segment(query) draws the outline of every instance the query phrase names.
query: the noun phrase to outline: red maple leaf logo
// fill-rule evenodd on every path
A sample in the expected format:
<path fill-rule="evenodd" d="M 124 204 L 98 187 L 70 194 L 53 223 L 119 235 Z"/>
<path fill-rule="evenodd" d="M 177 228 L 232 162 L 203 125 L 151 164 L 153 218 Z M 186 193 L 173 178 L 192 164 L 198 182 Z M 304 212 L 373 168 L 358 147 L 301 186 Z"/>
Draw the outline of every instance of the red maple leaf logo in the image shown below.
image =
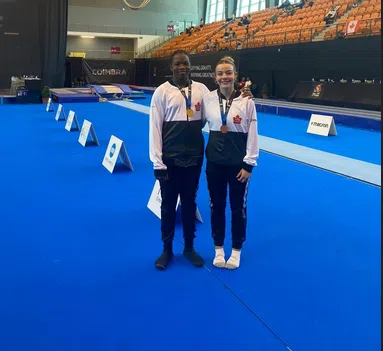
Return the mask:
<path fill-rule="evenodd" d="M 201 107 L 201 105 L 199 101 L 195 106 L 195 110 L 198 111 L 200 111 Z"/>
<path fill-rule="evenodd" d="M 241 124 L 241 122 L 242 118 L 238 115 L 237 114 L 234 118 L 233 116 L 233 123 L 236 124 Z"/>

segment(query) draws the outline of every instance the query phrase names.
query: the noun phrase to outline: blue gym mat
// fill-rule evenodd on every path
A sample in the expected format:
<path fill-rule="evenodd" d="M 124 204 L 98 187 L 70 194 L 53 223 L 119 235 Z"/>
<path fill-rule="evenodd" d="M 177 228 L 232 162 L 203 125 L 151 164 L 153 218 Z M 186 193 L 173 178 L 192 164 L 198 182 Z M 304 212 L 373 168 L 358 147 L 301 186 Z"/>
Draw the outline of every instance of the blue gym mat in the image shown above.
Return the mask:
<path fill-rule="evenodd" d="M 81 124 L 85 118 L 93 122 L 101 146 L 83 148 L 77 141 L 79 132 L 66 132 L 63 122 L 55 122 L 53 113 L 46 113 L 42 105 L 22 106 L 0 105 L 0 143 L 6 159 L 0 178 L 1 210 L 0 233 L 0 262 L 3 269 L 0 291 L 3 326 L 0 330 L 0 349 L 5 350 L 139 350 L 158 349 L 166 342 L 166 350 L 281 350 L 339 351 L 380 350 L 380 188 L 372 186 L 263 152 L 252 177 L 248 199 L 248 239 L 245 244 L 240 269 L 236 271 L 219 270 L 212 266 L 214 251 L 210 235 L 208 194 L 204 172 L 201 177 L 198 204 L 204 223 L 198 225 L 196 248 L 206 259 L 206 268 L 194 270 L 182 257 L 182 232 L 178 225 L 176 245 L 176 262 L 165 272 L 156 272 L 153 263 L 161 249 L 159 221 L 146 207 L 154 182 L 152 167 L 148 157 L 148 118 L 141 113 L 107 103 L 63 104 L 66 112 L 73 108 Z M 111 134 L 123 139 L 135 171 L 110 174 L 101 164 Z M 230 253 L 230 231 L 225 252 Z"/>

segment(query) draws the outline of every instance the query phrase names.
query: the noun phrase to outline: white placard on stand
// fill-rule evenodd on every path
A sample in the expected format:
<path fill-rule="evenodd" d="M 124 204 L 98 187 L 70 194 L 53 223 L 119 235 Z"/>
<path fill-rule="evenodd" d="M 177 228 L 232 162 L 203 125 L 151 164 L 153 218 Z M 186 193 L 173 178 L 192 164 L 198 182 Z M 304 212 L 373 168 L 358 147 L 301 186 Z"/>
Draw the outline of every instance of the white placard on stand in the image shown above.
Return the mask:
<path fill-rule="evenodd" d="M 91 142 L 92 142 L 97 145 L 99 145 L 99 142 L 97 138 L 93 124 L 89 121 L 88 120 L 84 120 L 80 133 L 78 141 L 81 145 L 85 147 L 87 143 L 89 135 L 90 133 L 91 137 Z"/>
<path fill-rule="evenodd" d="M 65 128 L 67 131 L 78 131 L 80 130 L 78 122 L 76 115 L 74 111 L 70 110 L 68 116 L 66 123 Z"/>
<path fill-rule="evenodd" d="M 335 125 L 334 118 L 331 116 L 322 115 L 316 114 L 312 114 L 309 123 L 307 130 L 307 133 L 315 134 L 323 136 L 333 135 L 337 135 L 336 127 Z"/>
<path fill-rule="evenodd" d="M 57 122 L 58 121 L 63 120 L 65 121 L 66 119 L 65 113 L 62 104 L 59 104 L 56 114 L 55 118 Z"/>
<path fill-rule="evenodd" d="M 124 142 L 120 139 L 112 135 L 109 142 L 108 146 L 106 150 L 102 164 L 110 173 L 113 173 L 115 167 L 118 159 L 120 156 L 121 163 L 133 172 L 134 170 L 127 152 Z"/>
<path fill-rule="evenodd" d="M 49 112 L 54 112 L 54 106 L 53 102 L 51 98 L 49 98 L 46 106 L 46 111 Z"/>
<path fill-rule="evenodd" d="M 161 219 L 161 208 L 162 198 L 160 189 L 160 185 L 158 180 L 156 180 L 150 197 L 147 206 L 157 217 Z M 203 221 L 198 208 L 197 206 L 196 213 L 196 218 L 199 222 L 203 223 Z M 180 201 L 180 196 L 178 196 L 176 207 L 176 211 L 177 211 L 181 202 Z M 182 208 L 182 203 L 181 206 Z"/>

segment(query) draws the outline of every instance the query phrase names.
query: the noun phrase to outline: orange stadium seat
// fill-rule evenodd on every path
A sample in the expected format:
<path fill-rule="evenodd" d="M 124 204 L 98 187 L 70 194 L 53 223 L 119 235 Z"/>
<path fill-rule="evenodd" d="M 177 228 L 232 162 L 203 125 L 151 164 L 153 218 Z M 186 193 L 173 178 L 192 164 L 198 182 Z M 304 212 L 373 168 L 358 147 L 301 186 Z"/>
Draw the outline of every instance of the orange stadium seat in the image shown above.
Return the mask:
<path fill-rule="evenodd" d="M 207 44 L 210 40 L 214 43 L 218 41 L 218 50 L 235 50 L 237 41 L 241 42 L 241 48 L 251 48 L 265 46 L 280 45 L 303 42 L 309 42 L 313 40 L 332 40 L 346 35 L 348 23 L 353 20 L 359 20 L 358 30 L 351 34 L 347 34 L 347 37 L 368 35 L 381 35 L 381 5 L 379 0 L 366 0 L 359 2 L 357 7 L 353 7 L 354 0 L 314 0 L 311 7 L 307 2 L 302 9 L 297 8 L 293 14 L 275 7 L 256 12 L 250 13 L 251 23 L 247 26 L 238 26 L 239 18 L 229 23 L 223 20 L 205 25 L 202 29 L 195 27 L 195 31 L 190 35 L 183 33 L 165 44 L 156 51 L 152 53 L 152 57 L 160 57 L 169 56 L 171 52 L 177 49 L 185 49 L 192 54 L 204 52 Z M 326 25 L 325 16 L 331 10 L 332 6 L 338 7 L 334 24 Z M 225 27 L 232 28 L 236 35 L 234 39 L 228 41 L 223 38 Z"/>

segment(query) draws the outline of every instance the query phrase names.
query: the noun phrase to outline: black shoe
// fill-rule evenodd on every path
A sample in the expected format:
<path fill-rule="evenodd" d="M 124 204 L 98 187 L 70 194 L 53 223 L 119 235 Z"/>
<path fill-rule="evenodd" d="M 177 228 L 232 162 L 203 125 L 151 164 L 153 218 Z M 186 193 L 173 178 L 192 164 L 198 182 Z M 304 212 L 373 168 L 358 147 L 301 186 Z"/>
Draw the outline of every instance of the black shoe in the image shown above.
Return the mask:
<path fill-rule="evenodd" d="M 164 250 L 160 257 L 155 261 L 155 267 L 160 270 L 165 270 L 168 265 L 171 261 L 173 257 L 173 252 L 171 251 Z"/>
<path fill-rule="evenodd" d="M 202 257 L 192 248 L 185 248 L 183 253 L 186 258 L 190 261 L 193 266 L 198 267 L 203 267 L 204 263 L 204 261 Z"/>

